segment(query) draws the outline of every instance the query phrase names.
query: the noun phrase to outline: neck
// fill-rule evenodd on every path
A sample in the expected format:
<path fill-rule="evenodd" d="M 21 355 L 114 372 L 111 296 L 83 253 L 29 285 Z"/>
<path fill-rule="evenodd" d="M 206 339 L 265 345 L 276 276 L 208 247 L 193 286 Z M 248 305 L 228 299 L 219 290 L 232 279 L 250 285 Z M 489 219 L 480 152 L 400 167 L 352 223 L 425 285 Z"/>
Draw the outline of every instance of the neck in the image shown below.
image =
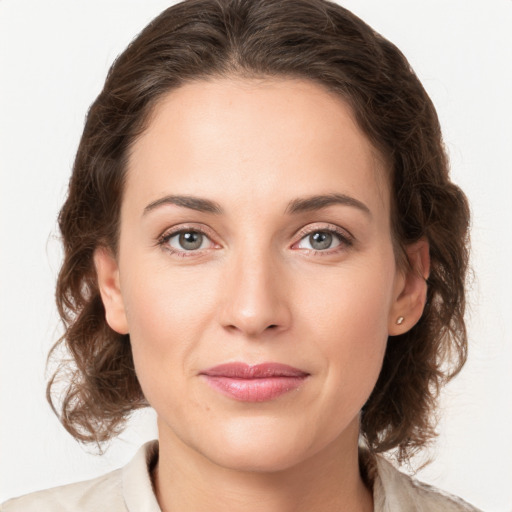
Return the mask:
<path fill-rule="evenodd" d="M 291 467 L 275 471 L 245 471 L 221 466 L 183 443 L 168 430 L 160 428 L 159 459 L 153 474 L 153 479 L 158 501 L 163 512 L 175 512 L 187 510 L 215 512 L 219 511 L 242 512 L 308 512 L 312 510 L 320 512 L 371 512 L 373 508 L 372 493 L 364 484 L 360 474 L 357 441 L 348 445 L 344 439 L 338 439 L 319 452 Z"/>

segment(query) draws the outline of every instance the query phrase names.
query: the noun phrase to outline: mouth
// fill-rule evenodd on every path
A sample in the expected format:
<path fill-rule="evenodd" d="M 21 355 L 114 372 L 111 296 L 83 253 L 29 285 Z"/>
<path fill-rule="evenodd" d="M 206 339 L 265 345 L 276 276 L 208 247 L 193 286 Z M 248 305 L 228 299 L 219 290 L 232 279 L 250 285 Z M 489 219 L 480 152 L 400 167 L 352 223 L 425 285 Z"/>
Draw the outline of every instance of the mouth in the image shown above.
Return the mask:
<path fill-rule="evenodd" d="M 215 366 L 199 373 L 212 388 L 224 395 L 239 401 L 252 402 L 262 402 L 272 400 L 284 394 L 297 389 L 302 385 L 310 374 L 290 366 L 278 363 L 264 363 L 252 366 L 242 362 L 235 362 Z"/>

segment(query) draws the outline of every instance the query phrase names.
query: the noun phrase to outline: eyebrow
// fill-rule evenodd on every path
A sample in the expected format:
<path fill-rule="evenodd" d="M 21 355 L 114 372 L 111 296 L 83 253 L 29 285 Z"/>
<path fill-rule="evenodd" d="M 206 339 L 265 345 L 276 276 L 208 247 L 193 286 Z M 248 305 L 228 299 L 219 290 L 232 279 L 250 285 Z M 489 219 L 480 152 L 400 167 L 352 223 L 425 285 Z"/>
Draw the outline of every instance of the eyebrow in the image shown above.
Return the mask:
<path fill-rule="evenodd" d="M 355 207 L 371 217 L 371 211 L 364 203 L 348 195 L 333 193 L 334 194 L 320 195 L 316 195 L 304 198 L 299 198 L 291 201 L 286 208 L 285 213 L 294 214 L 318 210 L 337 204 L 346 206 Z"/>
<path fill-rule="evenodd" d="M 337 204 L 341 205 L 354 207 L 371 216 L 370 209 L 362 202 L 348 195 L 332 193 L 334 194 L 316 195 L 303 198 L 298 198 L 290 201 L 285 211 L 286 214 L 296 214 L 318 210 Z M 161 206 L 170 204 L 190 209 L 201 212 L 219 215 L 223 213 L 223 210 L 219 204 L 211 200 L 193 196 L 179 195 L 167 195 L 148 204 L 144 209 L 143 216 Z"/>
<path fill-rule="evenodd" d="M 201 212 L 217 214 L 222 214 L 223 211 L 219 204 L 210 200 L 192 196 L 174 195 L 168 195 L 152 202 L 145 207 L 143 214 L 144 215 L 157 208 L 163 205 L 170 204 L 194 210 Z"/>

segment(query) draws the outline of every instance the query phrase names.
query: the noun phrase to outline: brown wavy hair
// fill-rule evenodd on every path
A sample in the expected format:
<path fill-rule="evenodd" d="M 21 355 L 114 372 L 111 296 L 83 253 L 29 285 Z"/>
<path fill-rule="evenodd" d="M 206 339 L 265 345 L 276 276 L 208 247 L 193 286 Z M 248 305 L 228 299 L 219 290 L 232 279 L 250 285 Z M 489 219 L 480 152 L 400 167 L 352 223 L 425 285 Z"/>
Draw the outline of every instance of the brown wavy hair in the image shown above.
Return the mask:
<path fill-rule="evenodd" d="M 428 285 L 427 305 L 419 322 L 409 332 L 389 339 L 382 369 L 377 384 L 362 411 L 361 432 L 372 452 L 395 450 L 399 460 L 405 460 L 435 436 L 435 404 L 441 386 L 459 372 L 466 359 L 467 341 L 464 319 L 469 213 L 466 197 L 449 179 L 448 163 L 434 106 L 403 54 L 395 46 L 343 7 L 327 0 L 186 0 L 165 10 L 145 28 L 111 66 L 103 89 L 89 110 L 75 161 L 67 199 L 58 217 L 65 253 L 57 284 L 56 300 L 66 332 L 49 354 L 57 357 L 63 347 L 69 356 L 59 356 L 59 365 L 48 384 L 47 397 L 67 430 L 79 441 L 102 443 L 120 432 L 131 411 L 148 406 L 135 373 L 129 337 L 116 333 L 107 325 L 93 263 L 93 251 L 102 244 L 116 252 L 124 178 L 130 147 L 146 127 L 152 110 L 163 95 L 188 82 L 219 77 L 259 78 L 263 77 L 308 79 L 336 93 L 351 106 L 361 128 L 388 163 L 392 208 L 392 227 L 398 262 L 403 262 L 403 248 L 425 236 L 430 245 L 431 270 Z"/>

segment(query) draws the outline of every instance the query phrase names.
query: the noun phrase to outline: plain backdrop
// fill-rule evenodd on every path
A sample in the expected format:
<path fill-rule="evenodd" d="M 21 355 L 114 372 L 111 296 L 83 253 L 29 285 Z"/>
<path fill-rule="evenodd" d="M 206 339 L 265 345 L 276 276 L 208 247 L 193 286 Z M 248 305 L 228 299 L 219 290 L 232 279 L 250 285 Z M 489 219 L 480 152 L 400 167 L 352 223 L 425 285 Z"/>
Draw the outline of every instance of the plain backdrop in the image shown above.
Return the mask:
<path fill-rule="evenodd" d="M 136 415 L 126 431 L 101 458 L 76 443 L 60 425 L 45 401 L 45 359 L 49 348 L 59 335 L 59 325 L 54 303 L 54 284 L 61 256 L 56 223 L 87 109 L 99 91 L 110 63 L 154 16 L 171 3 L 163 0 L 0 0 L 0 444 L 0 501 L 22 493 L 92 477 L 123 465 L 142 442 L 155 436 L 154 417 L 150 410 Z M 512 511 L 512 297 L 512 202 L 510 198 L 512 189 L 512 0 L 348 0 L 343 3 L 403 50 L 437 106 L 452 164 L 453 179 L 466 191 L 472 205 L 473 281 L 470 288 L 468 316 L 470 355 L 463 373 L 447 387 L 442 397 L 438 444 L 426 454 L 434 460 L 417 477 L 459 495 L 488 512 Z"/>

